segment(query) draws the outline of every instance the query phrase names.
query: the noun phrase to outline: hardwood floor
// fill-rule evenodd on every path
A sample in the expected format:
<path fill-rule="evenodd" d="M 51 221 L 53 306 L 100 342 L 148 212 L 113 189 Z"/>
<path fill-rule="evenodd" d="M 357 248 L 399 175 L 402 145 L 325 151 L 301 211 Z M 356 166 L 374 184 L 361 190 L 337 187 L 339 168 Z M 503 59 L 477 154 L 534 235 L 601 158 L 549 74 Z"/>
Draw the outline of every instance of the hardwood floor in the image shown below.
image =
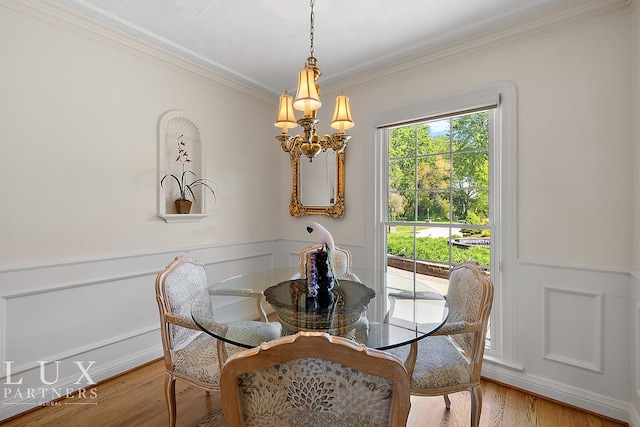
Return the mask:
<path fill-rule="evenodd" d="M 164 396 L 164 365 L 161 359 L 137 369 L 96 385 L 96 399 L 81 399 L 75 398 L 59 400 L 55 405 L 38 408 L 26 414 L 2 423 L 6 427 L 25 427 L 32 426 L 63 427 L 162 426 L 167 425 L 167 412 Z M 530 426 L 551 427 L 620 427 L 628 425 L 547 400 L 491 381 L 483 381 L 483 405 L 480 427 L 526 427 Z M 469 393 L 458 393 L 450 396 L 452 404 L 450 411 L 446 411 L 442 397 L 413 397 L 408 426 L 469 426 Z M 178 413 L 177 426 L 203 427 L 216 425 L 221 414 L 219 393 L 212 393 L 208 396 L 200 388 L 186 386 L 183 381 L 177 381 L 176 388 Z M 82 400 L 93 404 L 77 404 Z"/>

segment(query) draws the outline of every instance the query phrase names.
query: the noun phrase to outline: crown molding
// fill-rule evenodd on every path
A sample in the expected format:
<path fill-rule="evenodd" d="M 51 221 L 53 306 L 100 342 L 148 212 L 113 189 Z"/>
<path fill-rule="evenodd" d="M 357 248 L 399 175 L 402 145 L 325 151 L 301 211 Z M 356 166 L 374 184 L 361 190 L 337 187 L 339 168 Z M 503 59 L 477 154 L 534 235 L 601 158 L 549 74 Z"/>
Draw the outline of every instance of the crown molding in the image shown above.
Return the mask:
<path fill-rule="evenodd" d="M 336 92 L 347 87 L 355 87 L 418 68 L 480 55 L 492 50 L 518 45 L 610 17 L 619 13 L 624 13 L 636 8 L 640 0 L 570 0 L 564 4 L 481 33 L 457 39 L 443 39 L 414 51 L 399 55 L 393 63 L 384 65 L 370 63 L 361 65 L 358 69 L 347 70 L 322 84 L 325 92 Z M 29 1 L 19 0 L 0 0 L 0 5 L 14 11 L 83 36 L 111 47 L 197 79 L 211 85 L 226 87 L 248 95 L 272 107 L 278 95 L 238 75 L 225 75 L 95 20 L 67 9 L 48 0 Z"/>
<path fill-rule="evenodd" d="M 334 80 L 323 83 L 324 92 L 338 92 L 346 88 L 352 88 L 365 85 L 372 82 L 422 67 L 483 55 L 487 52 L 519 45 L 538 39 L 547 37 L 551 34 L 563 32 L 630 11 L 640 0 L 569 0 L 567 3 L 534 15 L 530 15 L 496 28 L 455 40 L 440 40 L 437 45 L 424 46 L 417 52 L 399 57 L 392 64 L 376 66 L 371 64 L 364 64 L 357 70 L 346 70 L 343 74 L 353 76 L 342 78 L 335 76 Z"/>
<path fill-rule="evenodd" d="M 58 27 L 129 54 L 191 77 L 210 85 L 229 88 L 243 93 L 255 98 L 259 101 L 273 106 L 276 95 L 262 88 L 243 79 L 226 76 L 173 53 L 153 45 L 140 39 L 90 18 L 69 10 L 48 0 L 29 1 L 19 0 L 0 0 L 0 6 L 29 17 Z"/>

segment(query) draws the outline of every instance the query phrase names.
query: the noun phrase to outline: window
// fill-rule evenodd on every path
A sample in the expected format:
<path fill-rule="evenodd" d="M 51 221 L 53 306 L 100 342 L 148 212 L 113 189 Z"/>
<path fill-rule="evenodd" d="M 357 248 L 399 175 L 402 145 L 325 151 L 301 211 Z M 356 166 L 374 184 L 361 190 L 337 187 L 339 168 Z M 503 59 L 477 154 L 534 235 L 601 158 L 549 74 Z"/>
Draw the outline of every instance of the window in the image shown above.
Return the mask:
<path fill-rule="evenodd" d="M 449 271 L 453 265 L 470 260 L 477 261 L 486 272 L 490 271 L 491 263 L 490 249 L 492 223 L 490 219 L 489 188 L 489 121 L 493 122 L 493 107 L 484 111 L 451 115 L 447 117 L 387 128 L 388 154 L 388 196 L 386 230 L 387 264 L 390 269 L 411 272 L 416 279 L 429 284 L 443 294 L 447 293 Z"/>
<path fill-rule="evenodd" d="M 375 173 L 377 187 L 374 199 L 376 216 L 375 260 L 377 264 L 430 285 L 445 294 L 448 286 L 448 272 L 452 266 L 470 259 L 478 262 L 491 278 L 495 288 L 487 355 L 507 363 L 513 359 L 510 301 L 513 290 L 511 277 L 515 261 L 515 89 L 511 83 L 498 83 L 466 92 L 431 100 L 423 104 L 383 113 L 373 119 L 376 128 Z"/>

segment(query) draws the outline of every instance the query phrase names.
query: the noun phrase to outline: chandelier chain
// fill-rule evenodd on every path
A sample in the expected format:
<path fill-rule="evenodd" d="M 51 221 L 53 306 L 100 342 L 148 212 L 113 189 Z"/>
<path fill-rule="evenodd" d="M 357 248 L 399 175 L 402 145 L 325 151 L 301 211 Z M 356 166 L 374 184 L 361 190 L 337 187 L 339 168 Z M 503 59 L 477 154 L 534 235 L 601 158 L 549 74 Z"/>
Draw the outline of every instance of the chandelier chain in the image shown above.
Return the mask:
<path fill-rule="evenodd" d="M 319 120 L 316 114 L 322 104 L 319 98 L 320 88 L 317 81 L 322 74 L 321 70 L 317 68 L 314 54 L 315 14 L 314 10 L 315 0 L 310 0 L 310 55 L 307 59 L 303 68 L 299 73 L 298 85 L 295 102 L 287 92 L 280 97 L 277 119 L 275 123 L 276 127 L 282 128 L 282 133 L 276 136 L 283 151 L 290 153 L 292 165 L 295 174 L 293 188 L 297 188 L 298 162 L 303 153 L 311 161 L 320 153 L 331 149 L 337 153 L 343 153 L 347 143 L 351 137 L 343 132 L 354 126 L 349 107 L 349 98 L 342 93 L 337 97 L 333 118 L 330 126 L 338 131 L 332 134 L 320 136 L 316 133 Z M 290 206 L 290 213 L 294 216 L 308 215 L 310 213 L 300 211 L 301 205 L 292 198 Z M 295 127 L 301 125 L 303 132 L 297 135 L 289 135 L 287 129 Z M 293 109 L 305 112 L 302 118 L 296 119 Z M 335 206 L 341 206 L 341 202 L 337 201 Z M 340 211 L 336 218 L 343 216 Z M 343 196 L 338 195 L 338 201 Z"/>
<path fill-rule="evenodd" d="M 311 11 L 310 16 L 310 56 L 314 58 L 314 15 L 315 17 L 314 10 L 315 0 L 310 0 Z"/>

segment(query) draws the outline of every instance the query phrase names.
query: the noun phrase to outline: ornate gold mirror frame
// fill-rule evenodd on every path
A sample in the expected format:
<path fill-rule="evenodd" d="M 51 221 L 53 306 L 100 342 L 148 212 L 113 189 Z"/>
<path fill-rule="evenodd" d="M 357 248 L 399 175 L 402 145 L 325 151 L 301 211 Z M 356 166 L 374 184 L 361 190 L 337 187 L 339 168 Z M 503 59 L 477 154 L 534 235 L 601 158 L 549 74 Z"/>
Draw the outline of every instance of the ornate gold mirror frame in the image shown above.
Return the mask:
<path fill-rule="evenodd" d="M 323 206 L 306 206 L 301 203 L 300 192 L 300 168 L 301 154 L 300 145 L 296 144 L 289 152 L 290 156 L 292 172 L 292 191 L 289 209 L 291 216 L 298 217 L 309 215 L 324 215 L 333 218 L 340 219 L 344 214 L 345 206 L 344 199 L 345 177 L 345 161 L 344 144 L 340 150 L 336 151 L 336 193 L 333 205 Z M 323 144 L 322 151 L 325 153 L 327 149 L 333 149 L 330 145 Z"/>

